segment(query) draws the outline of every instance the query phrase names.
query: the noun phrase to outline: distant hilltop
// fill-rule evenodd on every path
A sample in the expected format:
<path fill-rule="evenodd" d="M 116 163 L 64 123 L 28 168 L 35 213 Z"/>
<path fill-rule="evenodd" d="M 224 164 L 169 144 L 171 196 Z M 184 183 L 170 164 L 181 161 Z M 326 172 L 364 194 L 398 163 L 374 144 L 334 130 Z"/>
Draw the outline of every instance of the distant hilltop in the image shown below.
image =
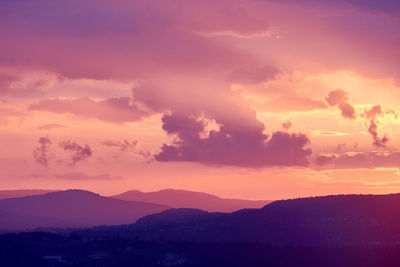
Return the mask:
<path fill-rule="evenodd" d="M 0 190 L 0 230 L 14 230 L 19 231 L 40 228 L 93 227 L 91 226 L 109 225 L 132 224 L 138 219 L 150 214 L 158 213 L 173 208 L 184 208 L 197 209 L 212 212 L 231 212 L 245 208 L 261 208 L 272 201 L 258 201 L 231 199 L 224 199 L 207 193 L 168 189 L 155 192 L 144 193 L 137 190 L 128 191 L 119 195 L 108 197 L 84 190 L 73 189 L 64 191 L 50 190 Z"/>

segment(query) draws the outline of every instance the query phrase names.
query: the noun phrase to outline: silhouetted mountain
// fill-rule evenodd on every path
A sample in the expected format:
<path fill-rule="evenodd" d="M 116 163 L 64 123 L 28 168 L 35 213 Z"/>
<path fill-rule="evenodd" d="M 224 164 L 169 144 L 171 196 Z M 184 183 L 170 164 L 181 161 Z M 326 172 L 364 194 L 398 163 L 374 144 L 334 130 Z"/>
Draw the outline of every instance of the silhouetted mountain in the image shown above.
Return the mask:
<path fill-rule="evenodd" d="M 113 196 L 114 198 L 133 201 L 141 201 L 166 205 L 175 208 L 186 208 L 199 209 L 211 212 L 231 212 L 246 208 L 260 208 L 271 202 L 263 200 L 258 201 L 234 199 L 224 199 L 211 194 L 182 190 L 166 189 L 161 191 L 145 193 L 137 190 L 130 191 L 117 195 Z"/>
<path fill-rule="evenodd" d="M 59 190 L 44 190 L 32 189 L 28 189 L 26 190 L 0 190 L 0 199 L 13 198 L 29 196 L 38 195 L 47 193 L 51 192 L 55 192 Z"/>
<path fill-rule="evenodd" d="M 40 195 L 0 200 L 0 211 L 12 213 L 10 220 L 18 221 L 18 216 L 24 216 L 29 218 L 24 219 L 25 223 L 20 227 L 16 224 L 15 230 L 41 226 L 42 227 L 77 227 L 101 225 L 112 225 L 132 223 L 139 218 L 152 213 L 161 212 L 169 207 L 157 204 L 127 201 L 101 196 L 91 192 L 80 190 L 67 190 Z M 0 229 L 10 229 L 6 213 L 0 222 Z M 48 218 L 41 224 L 41 218 Z"/>
<path fill-rule="evenodd" d="M 273 245 L 292 244 L 312 245 L 331 244 L 379 244 L 383 243 L 397 244 L 400 240 L 400 194 L 392 194 L 390 195 L 342 195 L 277 201 L 270 204 L 261 209 L 247 209 L 228 214 L 218 213 L 194 213 L 190 210 L 172 211 L 166 211 L 161 214 L 153 214 L 140 219 L 136 224 L 131 226 L 131 234 L 142 238 L 155 240 L 160 239 L 167 240 L 221 242 L 260 242 Z M 176 220 L 172 219 L 176 213 Z"/>
<path fill-rule="evenodd" d="M 190 223 L 191 220 L 194 220 L 209 214 L 208 212 L 202 210 L 196 209 L 192 209 L 183 208 L 179 209 L 170 209 L 156 214 L 148 215 L 140 219 L 136 223 L 136 225 L 141 225 L 145 226 L 163 224 L 182 222 L 186 223 Z"/>

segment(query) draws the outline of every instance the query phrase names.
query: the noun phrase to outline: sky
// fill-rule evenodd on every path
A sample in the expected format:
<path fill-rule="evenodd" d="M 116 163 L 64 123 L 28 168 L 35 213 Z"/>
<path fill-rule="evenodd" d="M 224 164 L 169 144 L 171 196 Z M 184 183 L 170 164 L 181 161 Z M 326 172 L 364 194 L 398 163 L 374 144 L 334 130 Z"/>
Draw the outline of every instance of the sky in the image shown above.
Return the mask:
<path fill-rule="evenodd" d="M 137 0 L 133 1 L 77 0 L 64 1 L 44 0 L 0 0 L 0 189 L 58 189 L 79 188 L 110 195 L 133 189 L 149 191 L 171 188 L 209 192 L 223 197 L 255 199 L 278 199 L 333 194 L 364 193 L 384 194 L 400 191 L 400 40 L 400 2 L 396 0 L 297 0 Z"/>

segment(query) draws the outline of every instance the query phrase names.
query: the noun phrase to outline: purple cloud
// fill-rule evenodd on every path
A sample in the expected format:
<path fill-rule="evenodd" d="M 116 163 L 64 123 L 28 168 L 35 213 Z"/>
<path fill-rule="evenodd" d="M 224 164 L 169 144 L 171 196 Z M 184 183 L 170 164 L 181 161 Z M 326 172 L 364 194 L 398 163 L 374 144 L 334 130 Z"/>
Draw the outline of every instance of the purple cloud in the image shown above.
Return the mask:
<path fill-rule="evenodd" d="M 373 138 L 373 145 L 377 146 L 378 147 L 385 147 L 387 142 L 389 141 L 388 137 L 384 136 L 381 138 L 378 137 L 378 128 L 376 122 L 373 120 L 371 120 L 369 124 L 368 131 L 370 133 Z"/>
<path fill-rule="evenodd" d="M 154 161 L 154 155 L 148 151 L 142 150 L 141 150 L 137 152 L 138 155 L 144 158 L 145 162 L 148 163 L 152 163 L 150 162 Z"/>
<path fill-rule="evenodd" d="M 27 73 L 15 71 L 6 71 L 0 68 L 0 96 L 25 97 L 37 95 L 41 95 L 56 81 L 60 79 L 59 77 L 53 76 L 50 77 L 43 74 L 27 75 Z"/>
<path fill-rule="evenodd" d="M 49 137 L 40 137 L 38 141 L 39 145 L 39 146 L 34 149 L 33 152 L 33 156 L 36 162 L 44 166 L 46 166 L 48 165 L 49 147 L 51 144 L 52 143 Z"/>
<path fill-rule="evenodd" d="M 135 141 L 129 142 L 128 140 L 118 141 L 111 140 L 107 140 L 100 143 L 106 146 L 112 147 L 116 147 L 120 149 L 121 151 L 125 151 L 129 149 L 130 148 L 134 149 L 137 146 L 138 142 L 139 141 Z"/>
<path fill-rule="evenodd" d="M 341 111 L 343 117 L 350 119 L 355 119 L 356 117 L 356 115 L 354 107 L 348 103 L 340 103 L 338 106 Z"/>
<path fill-rule="evenodd" d="M 322 166 L 333 163 L 335 158 L 337 157 L 333 155 L 332 156 L 320 155 L 318 157 L 317 155 L 315 162 L 318 166 Z"/>
<path fill-rule="evenodd" d="M 373 144 L 377 147 L 386 147 L 387 142 L 388 144 L 389 138 L 385 135 L 382 136 L 384 137 L 379 137 L 378 134 L 378 125 L 379 123 L 377 119 L 386 115 L 387 114 L 393 115 L 396 119 L 397 117 L 397 113 L 391 110 L 385 111 L 383 111 L 381 105 L 376 105 L 365 111 L 364 115 L 369 121 L 367 125 L 367 129 L 368 131 L 371 135 L 373 139 Z"/>
<path fill-rule="evenodd" d="M 362 152 L 356 153 L 346 153 L 339 155 L 321 155 L 316 158 L 316 164 L 320 166 L 329 165 L 329 168 L 342 169 L 372 168 L 383 168 L 400 167 L 400 152 L 387 152 L 383 153 L 379 152 Z"/>
<path fill-rule="evenodd" d="M 348 93 L 340 89 L 330 91 L 328 95 L 325 99 L 327 103 L 331 106 L 337 106 L 341 111 L 341 113 L 344 118 L 351 119 L 355 119 L 356 115 L 354 107 L 348 103 Z"/>
<path fill-rule="evenodd" d="M 64 149 L 64 151 L 68 151 L 72 152 L 71 157 L 71 161 L 72 159 L 71 165 L 74 165 L 80 161 L 84 160 L 92 156 L 92 151 L 91 147 L 87 145 L 83 146 L 80 145 L 73 141 L 69 140 L 66 140 L 59 143 L 60 147 Z"/>
<path fill-rule="evenodd" d="M 348 93 L 340 89 L 338 89 L 336 90 L 330 91 L 328 96 L 324 99 L 328 102 L 328 104 L 332 106 L 339 105 L 339 104 L 347 102 L 348 98 Z"/>
<path fill-rule="evenodd" d="M 351 6 L 363 11 L 380 13 L 384 13 L 388 14 L 395 15 L 400 13 L 400 2 L 396 0 L 382 0 L 378 1 L 372 0 L 327 0 L 323 1 L 315 0 L 302 0 L 298 1 L 290 0 L 259 0 L 262 1 L 267 1 L 283 3 L 287 3 L 299 5 L 312 6 L 333 8 L 347 8 Z"/>
<path fill-rule="evenodd" d="M 279 166 L 308 166 L 308 161 L 307 157 L 311 154 L 311 150 L 303 147 L 309 144 L 309 140 L 304 134 L 291 134 L 284 132 L 275 132 L 269 139 L 263 132 L 263 127 L 255 128 L 237 128 L 221 125 L 220 130 L 211 130 L 206 137 L 201 137 L 205 130 L 205 123 L 197 117 L 178 114 L 170 114 L 162 117 L 163 129 L 169 134 L 175 135 L 177 137 L 174 143 L 170 145 L 164 144 L 161 149 L 161 152 L 155 155 L 155 159 L 159 161 L 190 161 L 208 164 L 227 165 L 250 167 Z"/>
<path fill-rule="evenodd" d="M 0 62 L 13 66 L 51 69 L 63 76 L 71 78 L 120 79 L 143 77 L 166 68 L 175 70 L 202 69 L 208 66 L 215 68 L 236 66 L 248 61 L 246 57 L 236 49 L 229 48 L 214 41 L 207 35 L 217 32 L 230 32 L 246 35 L 267 31 L 269 27 L 265 17 L 252 14 L 240 1 L 221 0 L 217 2 L 208 0 L 184 2 L 175 0 L 168 3 L 162 0 L 110 1 L 83 1 L 72 0 L 55 4 L 52 0 L 39 0 L 35 6 L 29 1 L 22 0 L 18 1 L 0 1 L 0 25 L 7 25 L 0 28 L 0 34 L 5 37 L 0 44 Z M 23 40 L 30 43 L 30 50 L 20 45 Z"/>

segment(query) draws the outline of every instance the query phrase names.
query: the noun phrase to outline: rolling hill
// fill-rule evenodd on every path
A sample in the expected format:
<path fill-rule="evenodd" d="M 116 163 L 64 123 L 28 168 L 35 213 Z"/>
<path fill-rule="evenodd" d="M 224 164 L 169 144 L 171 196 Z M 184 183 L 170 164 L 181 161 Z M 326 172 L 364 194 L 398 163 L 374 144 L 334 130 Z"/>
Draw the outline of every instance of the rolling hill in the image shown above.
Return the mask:
<path fill-rule="evenodd" d="M 184 208 L 199 209 L 211 212 L 231 212 L 246 208 L 260 208 L 271 202 L 262 200 L 258 201 L 234 199 L 225 199 L 206 193 L 182 190 L 166 189 L 155 192 L 142 192 L 138 190 L 132 190 L 112 197 L 119 199 L 133 201 L 141 201 L 166 205 L 175 208 Z"/>
<path fill-rule="evenodd" d="M 23 220 L 24 224 L 15 223 L 15 230 L 38 227 L 86 227 L 100 225 L 113 225 L 133 223 L 139 218 L 152 213 L 158 213 L 169 208 L 163 205 L 141 202 L 126 201 L 102 196 L 88 191 L 78 190 L 66 190 L 38 195 L 0 200 L 0 210 L 4 213 L 0 222 L 0 229 L 10 229 L 11 221 L 16 221 Z"/>
<path fill-rule="evenodd" d="M 37 195 L 53 192 L 59 191 L 57 190 L 46 190 L 32 189 L 28 189 L 26 190 L 0 190 L 0 200 L 2 199 L 13 198 L 29 196 Z"/>
<path fill-rule="evenodd" d="M 259 242 L 274 245 L 294 244 L 299 245 L 322 245 L 343 244 L 347 245 L 360 244 L 400 244 L 400 194 L 391 194 L 389 195 L 344 195 L 308 198 L 276 201 L 260 209 L 246 209 L 231 213 L 210 213 L 194 212 L 190 210 L 168 210 L 161 213 L 147 216 L 138 220 L 131 228 L 132 234 L 147 239 L 212 242 Z"/>

